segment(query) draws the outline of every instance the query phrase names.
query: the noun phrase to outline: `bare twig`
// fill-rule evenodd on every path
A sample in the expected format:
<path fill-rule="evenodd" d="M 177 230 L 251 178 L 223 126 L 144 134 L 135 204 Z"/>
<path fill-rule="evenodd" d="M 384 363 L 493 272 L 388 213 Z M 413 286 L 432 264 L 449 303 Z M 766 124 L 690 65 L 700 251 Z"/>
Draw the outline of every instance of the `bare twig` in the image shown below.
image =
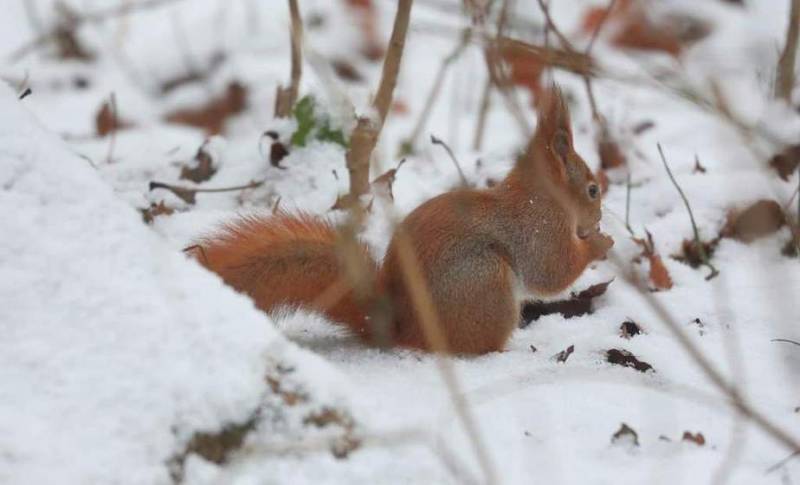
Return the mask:
<path fill-rule="evenodd" d="M 410 12 L 413 0 L 399 0 L 390 41 L 383 66 L 381 79 L 373 105 L 378 112 L 381 125 L 384 123 L 392 102 L 394 89 L 396 85 L 403 54 L 410 17 Z"/>
<path fill-rule="evenodd" d="M 423 109 L 411 134 L 404 142 L 403 152 L 413 152 L 415 144 L 426 124 L 436 99 L 437 99 L 443 83 L 447 71 L 451 64 L 461 55 L 468 45 L 470 40 L 472 31 L 471 28 L 464 28 L 459 42 L 450 54 L 443 59 L 433 85 L 430 90 Z"/>
<path fill-rule="evenodd" d="M 133 12 L 139 12 L 160 7 L 167 4 L 183 1 L 184 0 L 143 0 L 135 3 L 123 3 L 107 9 L 82 14 L 73 19 L 73 23 L 70 27 L 74 30 L 76 30 L 86 23 L 100 23 L 115 17 L 127 15 Z M 63 32 L 63 25 L 56 25 L 13 51 L 9 57 L 10 62 L 16 62 L 34 50 L 56 40 Z"/>
<path fill-rule="evenodd" d="M 589 55 L 591 52 L 595 43 L 599 37 L 599 35 L 605 25 L 607 21 L 610 17 L 612 12 L 616 5 L 617 0 L 611 0 L 607 8 L 606 8 L 603 16 L 595 29 L 585 50 L 585 54 Z"/>
<path fill-rule="evenodd" d="M 481 149 L 482 145 L 486 122 L 491 101 L 492 83 L 491 75 L 486 79 L 483 90 L 480 103 L 479 113 L 476 125 L 473 144 L 473 150 L 478 151 Z"/>
<path fill-rule="evenodd" d="M 800 450 L 798 450 L 788 456 L 777 463 L 769 467 L 765 472 L 767 474 L 774 472 L 782 467 L 794 458 L 800 456 Z"/>
<path fill-rule="evenodd" d="M 109 165 L 113 162 L 113 153 L 115 148 L 117 132 L 119 124 L 118 119 L 118 112 L 115 93 L 111 92 L 109 99 L 109 110 L 112 118 L 109 145 L 106 160 Z"/>
<path fill-rule="evenodd" d="M 356 127 L 351 136 L 350 147 L 347 152 L 346 159 L 349 176 L 350 188 L 348 196 L 348 203 L 352 207 L 359 206 L 359 198 L 370 190 L 369 178 L 370 158 L 376 144 L 390 107 L 401 63 L 413 0 L 399 0 L 397 6 L 390 42 L 384 61 L 381 80 L 373 105 L 378 114 L 378 120 L 372 120 L 368 117 L 359 117 Z"/>
<path fill-rule="evenodd" d="M 630 211 L 631 189 L 631 175 L 630 170 L 628 170 L 626 180 L 626 195 L 625 218 L 625 226 L 631 236 L 634 236 L 634 233 L 630 225 Z"/>
<path fill-rule="evenodd" d="M 508 74 L 501 66 L 502 54 L 504 50 L 504 34 L 506 27 L 511 0 L 504 0 L 498 18 L 495 37 L 490 36 L 484 24 L 479 25 L 485 52 L 485 58 L 491 82 L 499 91 L 508 111 L 515 119 L 524 138 L 528 137 L 531 132 L 531 128 L 515 92 L 512 88 Z"/>
<path fill-rule="evenodd" d="M 276 91 L 275 106 L 275 116 L 279 118 L 284 118 L 289 116 L 294 105 L 298 97 L 300 80 L 302 75 L 302 53 L 301 46 L 303 35 L 303 30 L 302 21 L 298 5 L 297 0 L 288 0 L 291 19 L 291 62 L 290 85 L 286 88 L 278 86 Z"/>
<path fill-rule="evenodd" d="M 791 97 L 795 79 L 795 66 L 798 43 L 798 39 L 800 36 L 800 0 L 791 0 L 791 4 L 785 44 L 778 63 L 776 77 L 775 96 L 789 102 Z"/>
<path fill-rule="evenodd" d="M 265 180 L 253 181 L 247 184 L 238 186 L 219 188 L 192 188 L 179 186 L 156 181 L 149 182 L 149 191 L 160 188 L 168 190 L 184 201 L 189 204 L 195 204 L 196 193 L 216 193 L 236 191 L 254 188 L 258 187 L 264 184 Z"/>
<path fill-rule="evenodd" d="M 677 182 L 670 169 L 660 143 L 658 143 L 657 146 L 661 159 L 669 177 L 683 201 L 688 212 L 694 236 L 694 241 L 699 255 L 704 265 L 705 265 L 712 271 L 706 278 L 706 280 L 710 280 L 719 274 L 719 271 L 715 268 L 711 262 L 700 238 L 699 232 L 691 208 L 690 204 L 684 192 Z"/>
<path fill-rule="evenodd" d="M 461 182 L 462 187 L 468 187 L 469 183 L 466 177 L 461 168 L 460 164 L 448 144 L 442 140 L 438 138 L 433 135 L 432 134 L 430 138 L 432 144 L 441 146 L 445 149 L 458 172 Z"/>
<path fill-rule="evenodd" d="M 794 340 L 778 338 L 779 339 L 773 339 L 770 341 L 775 342 L 780 342 L 792 344 L 798 346 L 800 346 L 800 342 L 794 341 Z"/>
<path fill-rule="evenodd" d="M 397 226 L 394 233 L 403 279 L 408 290 L 412 305 L 419 318 L 425 339 L 431 349 L 437 353 L 435 360 L 447 387 L 455 408 L 469 438 L 471 444 L 486 477 L 486 483 L 492 484 L 497 483 L 497 474 L 485 445 L 481 437 L 465 396 L 450 361 L 440 355 L 447 352 L 447 342 L 426 280 L 421 270 L 420 264 L 408 234 L 403 230 L 402 226 Z"/>

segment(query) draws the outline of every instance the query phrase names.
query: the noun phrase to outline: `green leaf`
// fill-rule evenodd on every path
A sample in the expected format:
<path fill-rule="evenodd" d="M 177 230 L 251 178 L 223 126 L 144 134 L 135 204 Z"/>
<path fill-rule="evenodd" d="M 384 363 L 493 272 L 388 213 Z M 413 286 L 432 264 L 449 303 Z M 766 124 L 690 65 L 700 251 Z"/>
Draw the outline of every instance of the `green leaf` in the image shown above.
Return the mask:
<path fill-rule="evenodd" d="M 316 123 L 314 115 L 315 107 L 315 102 L 313 96 L 307 95 L 300 99 L 295 105 L 293 109 L 293 114 L 297 122 L 297 129 L 292 136 L 291 141 L 292 145 L 302 147 L 306 145 L 308 137 Z"/>
<path fill-rule="evenodd" d="M 317 134 L 316 138 L 321 141 L 325 141 L 339 144 L 345 148 L 347 148 L 349 144 L 344 135 L 341 129 L 333 130 L 331 129 L 328 121 L 326 120 L 320 127 Z"/>

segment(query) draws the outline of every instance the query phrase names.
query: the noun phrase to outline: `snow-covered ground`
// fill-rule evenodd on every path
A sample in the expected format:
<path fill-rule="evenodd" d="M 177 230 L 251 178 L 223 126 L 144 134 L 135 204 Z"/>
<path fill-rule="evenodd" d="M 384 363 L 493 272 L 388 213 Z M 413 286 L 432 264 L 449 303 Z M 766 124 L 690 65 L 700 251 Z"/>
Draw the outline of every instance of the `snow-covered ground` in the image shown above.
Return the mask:
<path fill-rule="evenodd" d="M 183 0 L 84 26 L 79 38 L 96 56 L 92 63 L 53 59 L 44 47 L 13 61 L 9 56 L 55 18 L 53 1 L 8 0 L 0 26 L 0 220 L 0 483 L 172 483 L 179 474 L 185 483 L 482 483 L 486 479 L 434 357 L 414 351 L 370 349 L 317 315 L 302 311 L 267 317 L 180 251 L 237 214 L 280 207 L 326 214 L 348 187 L 342 146 L 317 141 L 292 149 L 277 169 L 269 162 L 270 129 L 287 141 L 296 121 L 273 119 L 274 87 L 289 80 L 288 14 L 285 2 Z M 655 9 L 692 14 L 710 25 L 710 35 L 684 51 L 680 58 L 618 50 L 601 38 L 593 52 L 616 77 L 594 81 L 597 104 L 626 153 L 631 180 L 629 221 L 639 238 L 650 232 L 675 286 L 654 294 L 711 362 L 754 408 L 796 439 L 800 439 L 800 347 L 773 339 L 800 341 L 800 262 L 780 254 L 790 235 L 788 227 L 748 244 L 722 238 L 711 260 L 721 275 L 706 282 L 706 268 L 695 269 L 670 257 L 693 235 L 686 210 L 658 157 L 655 143 L 661 143 L 680 186 L 686 193 L 704 241 L 717 237 L 729 212 L 765 198 L 788 204 L 799 176 L 782 182 L 766 162 L 782 143 L 798 143 L 800 116 L 771 98 L 774 69 L 783 41 L 788 1 L 746 1 L 746 9 L 719 0 L 655 2 Z M 595 265 L 574 284 L 576 290 L 615 278 L 591 314 L 569 319 L 550 314 L 515 332 L 505 352 L 450 360 L 498 483 L 683 483 L 788 484 L 800 482 L 800 458 L 778 464 L 793 452 L 741 417 L 686 352 L 630 279 L 647 279 L 647 263 L 632 262 L 642 251 L 625 230 L 626 169 L 611 169 L 602 225 L 616 240 L 613 258 Z M 445 151 L 429 142 L 430 133 L 448 142 L 470 181 L 481 187 L 503 177 L 526 138 L 495 91 L 481 151 L 471 149 L 487 70 L 476 42 L 451 65 L 426 127 L 397 174 L 392 210 L 400 215 L 458 183 L 458 174 Z M 306 61 L 300 95 L 313 94 L 334 127 L 351 127 L 353 111 L 364 112 L 381 70 L 360 56 L 361 35 L 343 0 L 299 0 L 306 24 Z M 443 58 L 453 50 L 467 21 L 456 1 L 417 1 L 395 98 L 402 107 L 391 112 L 377 149 L 374 176 L 398 164 L 400 146 L 413 130 Z M 202 130 L 163 122 L 166 113 L 198 106 L 222 94 L 231 80 L 247 88 L 247 109 L 229 119 L 221 138 L 207 144 L 217 171 L 198 187 L 219 188 L 264 181 L 259 187 L 229 192 L 198 193 L 194 205 L 163 189 L 147 190 L 151 181 L 196 187 L 178 176 L 207 138 Z M 712 80 L 735 116 L 769 136 L 748 139 L 730 123 L 652 82 L 631 81 L 657 69 L 680 73 L 681 81 L 709 95 Z M 593 169 L 600 167 L 582 78 L 558 71 L 554 75 L 571 99 L 577 149 Z M 552 1 L 554 21 L 581 47 L 589 40 L 578 31 L 582 15 L 595 0 Z M 540 42 L 542 17 L 535 1 L 519 0 L 511 18 L 514 37 Z M 199 437 L 242 428 L 244 437 L 221 461 L 196 452 Z M 134 126 L 107 137 L 94 137 L 96 113 L 113 92 L 119 118 Z M 381 256 L 391 233 L 378 205 L 364 237 Z M 162 93 L 160 84 L 209 65 L 219 51 L 226 56 L 206 78 Z M 606 362 L 608 349 L 627 350 L 654 369 L 645 373 Z M 376 1 L 378 34 L 389 37 L 395 1 Z M 328 60 L 348 61 L 364 80 L 347 82 L 331 73 Z M 72 2 L 79 13 L 118 6 L 116 1 Z M 141 211 L 161 202 L 172 211 L 144 224 Z M 536 126 L 528 91 L 518 90 L 528 124 Z M 619 330 L 624 321 L 635 321 L 644 332 L 626 340 Z M 553 357 L 572 345 L 575 350 L 564 363 Z M 614 439 L 624 423 L 638 434 Z M 685 432 L 703 434 L 701 444 L 683 438 Z M 18 94 L 28 85 L 33 93 L 19 101 Z M 695 155 L 707 171 L 695 171 Z"/>

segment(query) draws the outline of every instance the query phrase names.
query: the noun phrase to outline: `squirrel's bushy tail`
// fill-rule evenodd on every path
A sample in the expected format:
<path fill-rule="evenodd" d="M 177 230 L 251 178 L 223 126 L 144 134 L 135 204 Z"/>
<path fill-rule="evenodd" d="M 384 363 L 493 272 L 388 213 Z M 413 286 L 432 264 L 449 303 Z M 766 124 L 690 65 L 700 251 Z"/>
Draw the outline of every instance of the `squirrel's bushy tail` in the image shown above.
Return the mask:
<path fill-rule="evenodd" d="M 222 277 L 224 281 L 238 291 L 248 294 L 260 309 L 269 312 L 281 306 L 306 308 L 319 311 L 335 321 L 345 324 L 358 335 L 367 338 L 366 310 L 359 303 L 346 275 L 337 241 L 339 236 L 334 226 L 326 221 L 307 214 L 292 214 L 280 213 L 270 217 L 255 216 L 243 217 L 201 240 L 195 253 L 199 262 Z M 360 248 L 374 275 L 379 267 L 363 244 Z"/>

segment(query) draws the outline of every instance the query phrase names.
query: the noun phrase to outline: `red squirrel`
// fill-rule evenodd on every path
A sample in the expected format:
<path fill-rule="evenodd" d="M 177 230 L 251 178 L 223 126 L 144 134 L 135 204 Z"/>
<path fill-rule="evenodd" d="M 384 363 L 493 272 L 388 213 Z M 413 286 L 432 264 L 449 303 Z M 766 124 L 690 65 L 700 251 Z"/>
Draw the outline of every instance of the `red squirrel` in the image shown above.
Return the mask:
<path fill-rule="evenodd" d="M 525 292 L 540 296 L 557 294 L 571 285 L 591 262 L 604 257 L 614 241 L 598 229 L 601 216 L 600 187 L 584 160 L 574 151 L 569 112 L 559 88 L 545 90 L 538 104 L 539 120 L 535 135 L 506 178 L 489 190 L 459 189 L 444 193 L 418 206 L 400 224 L 416 255 L 439 318 L 449 353 L 474 354 L 501 351 L 520 320 L 521 295 Z M 328 289 L 346 280 L 344 265 L 339 250 L 337 229 L 328 221 L 310 215 L 282 213 L 271 217 L 248 217 L 228 224 L 220 231 L 203 240 L 201 263 L 238 291 L 248 294 L 260 309 L 269 312 L 281 306 L 301 306 L 317 310 L 368 340 L 372 335 L 368 306 L 359 301 L 350 285 L 336 302 L 321 308 L 319 297 Z M 431 351 L 406 287 L 394 234 L 381 266 L 372 259 L 365 244 L 360 247 L 376 278 L 376 294 L 388 297 L 392 311 L 389 334 L 391 344 Z"/>

